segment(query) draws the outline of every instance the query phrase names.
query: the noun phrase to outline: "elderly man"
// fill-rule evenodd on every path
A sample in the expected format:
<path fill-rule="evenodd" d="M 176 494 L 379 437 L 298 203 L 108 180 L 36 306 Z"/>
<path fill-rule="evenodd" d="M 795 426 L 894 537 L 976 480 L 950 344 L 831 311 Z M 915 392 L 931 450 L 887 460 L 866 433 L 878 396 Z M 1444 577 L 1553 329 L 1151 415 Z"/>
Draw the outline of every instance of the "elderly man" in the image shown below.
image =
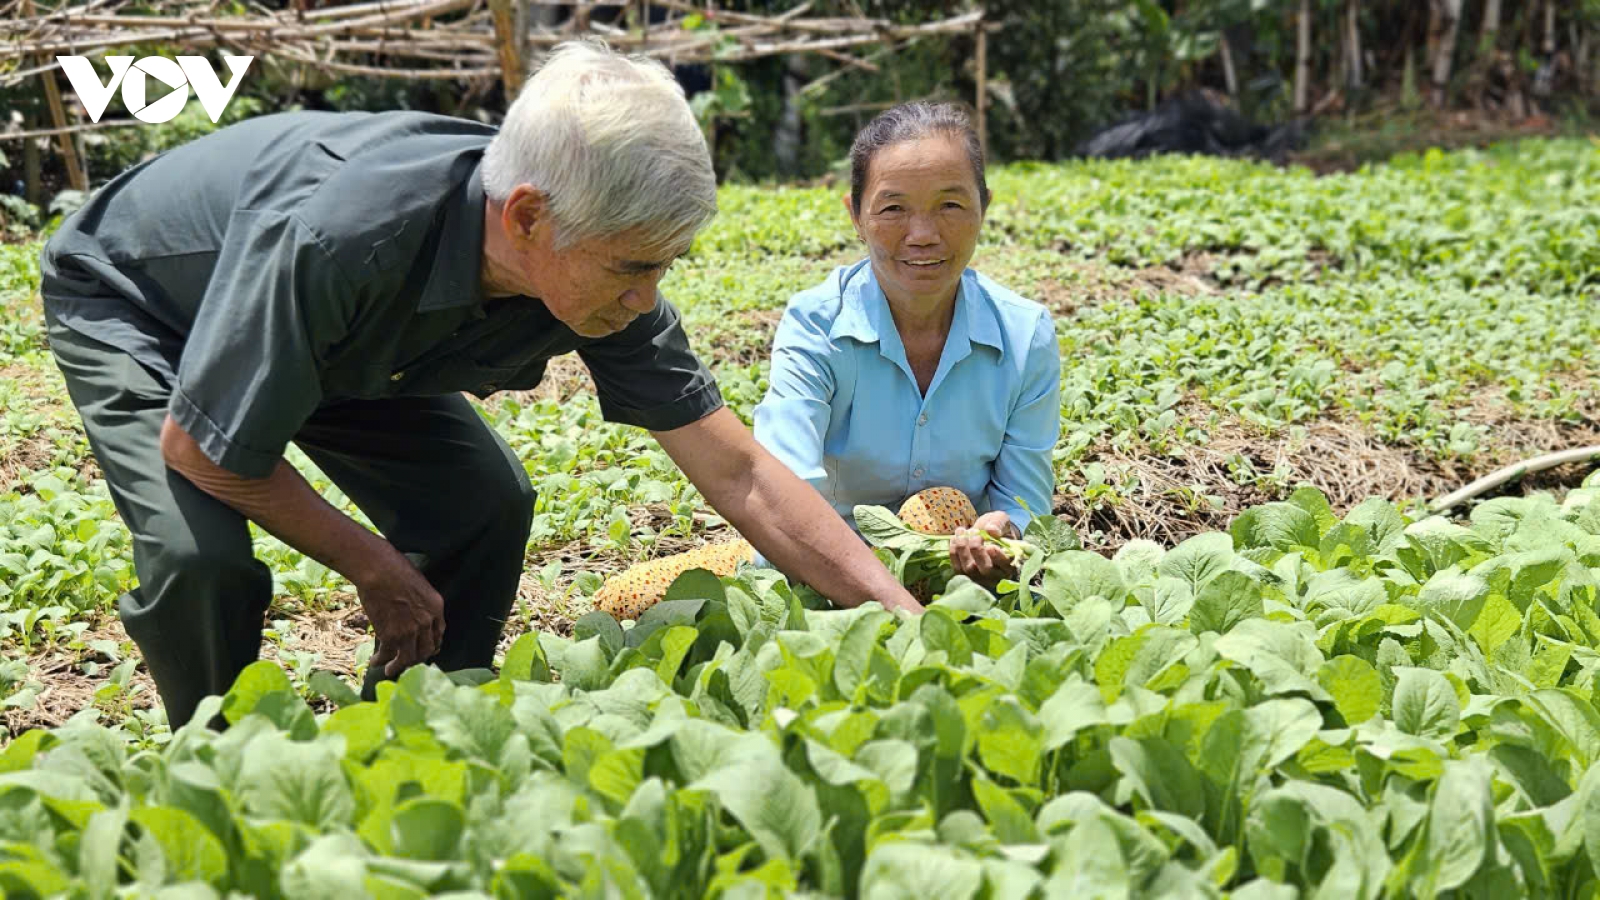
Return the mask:
<path fill-rule="evenodd" d="M 656 294 L 658 281 L 715 212 L 715 182 L 706 147 L 681 90 L 662 66 L 583 43 L 559 47 L 512 105 L 499 131 L 470 121 L 411 113 L 292 113 L 242 122 L 137 166 L 107 185 L 50 240 L 42 256 L 42 290 L 51 344 L 120 514 L 133 534 L 138 587 L 119 600 L 121 618 L 149 667 L 174 728 L 188 720 L 203 696 L 223 692 L 258 652 L 273 582 L 252 551 L 249 520 L 352 582 L 378 636 L 365 690 L 420 661 L 454 669 L 488 666 L 515 596 L 535 497 L 521 463 L 460 394 L 535 387 L 551 357 L 575 350 L 592 373 L 606 419 L 647 428 L 717 510 L 777 566 L 847 607 L 871 600 L 909 612 L 921 610 L 816 492 L 763 450 L 722 402 L 715 381 L 691 352 L 676 311 Z M 282 456 L 292 440 L 372 519 L 376 535 L 327 504 Z"/>

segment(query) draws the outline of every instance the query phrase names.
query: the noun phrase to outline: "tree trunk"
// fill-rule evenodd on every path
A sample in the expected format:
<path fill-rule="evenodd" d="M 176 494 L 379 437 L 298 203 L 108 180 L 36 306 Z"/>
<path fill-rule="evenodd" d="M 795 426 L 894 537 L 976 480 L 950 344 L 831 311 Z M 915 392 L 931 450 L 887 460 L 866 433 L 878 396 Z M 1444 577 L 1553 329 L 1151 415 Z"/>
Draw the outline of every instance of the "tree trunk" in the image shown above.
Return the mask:
<path fill-rule="evenodd" d="M 1362 53 L 1359 28 L 1360 0 L 1346 0 L 1346 88 L 1352 91 L 1359 89 L 1363 84 L 1362 61 Z"/>
<path fill-rule="evenodd" d="M 1424 63 L 1427 71 L 1431 73 L 1438 55 L 1438 49 L 1441 42 L 1444 29 L 1443 12 L 1443 0 L 1431 0 L 1428 4 L 1429 17 L 1426 35 L 1426 54 Z"/>
<path fill-rule="evenodd" d="M 1547 58 L 1554 55 L 1557 47 L 1556 38 L 1556 5 L 1555 0 L 1546 0 L 1544 11 L 1545 15 L 1545 24 L 1542 51 Z"/>
<path fill-rule="evenodd" d="M 1223 68 L 1226 86 L 1229 96 L 1237 107 L 1239 101 L 1239 94 L 1237 77 L 1229 42 L 1226 32 L 1222 32 L 1219 43 L 1219 52 Z"/>
<path fill-rule="evenodd" d="M 1462 0 L 1434 0 L 1434 7 L 1439 10 L 1439 16 L 1442 21 L 1442 36 L 1437 44 L 1432 66 L 1431 100 L 1435 109 L 1442 109 L 1445 105 L 1447 89 L 1450 81 L 1454 50 L 1461 12 Z"/>
<path fill-rule="evenodd" d="M 1584 96 L 1588 96 L 1593 87 L 1594 79 L 1594 72 L 1590 62 L 1591 45 L 1591 33 L 1584 27 L 1577 42 L 1576 56 L 1575 60 L 1579 91 Z"/>
<path fill-rule="evenodd" d="M 1304 114 L 1309 109 L 1309 86 L 1311 71 L 1311 25 L 1312 7 L 1311 0 L 1301 0 L 1298 19 L 1297 57 L 1294 100 L 1296 113 Z"/>
<path fill-rule="evenodd" d="M 1471 64 L 1468 89 L 1473 105 L 1480 109 L 1488 109 L 1491 75 L 1496 59 L 1502 4 L 1501 0 L 1486 0 L 1479 36 Z"/>
<path fill-rule="evenodd" d="M 1478 45 L 1478 58 L 1486 63 L 1492 60 L 1497 42 L 1500 25 L 1502 4 L 1501 0 L 1486 0 L 1485 8 Z"/>

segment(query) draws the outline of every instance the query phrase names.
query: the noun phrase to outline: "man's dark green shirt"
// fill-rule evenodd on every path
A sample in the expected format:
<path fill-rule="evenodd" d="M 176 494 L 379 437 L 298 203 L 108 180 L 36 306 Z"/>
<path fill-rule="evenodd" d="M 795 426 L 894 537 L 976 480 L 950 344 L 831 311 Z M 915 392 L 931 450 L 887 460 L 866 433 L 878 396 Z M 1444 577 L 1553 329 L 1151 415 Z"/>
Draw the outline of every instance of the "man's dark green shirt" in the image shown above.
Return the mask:
<path fill-rule="evenodd" d="M 311 413 L 348 400 L 531 388 L 540 381 L 549 358 L 575 350 L 591 371 L 606 420 L 667 431 L 696 421 L 723 405 L 716 382 L 690 349 L 676 310 L 663 299 L 623 331 L 598 340 L 577 336 L 532 297 L 486 299 L 480 284 L 485 203 L 479 163 L 495 129 L 469 120 L 407 112 L 365 113 L 300 112 L 258 117 L 219 131 L 136 166 L 104 187 L 53 236 L 42 253 L 42 291 L 49 311 L 62 325 L 128 353 L 172 387 L 169 412 L 215 463 L 244 477 L 266 477 Z"/>

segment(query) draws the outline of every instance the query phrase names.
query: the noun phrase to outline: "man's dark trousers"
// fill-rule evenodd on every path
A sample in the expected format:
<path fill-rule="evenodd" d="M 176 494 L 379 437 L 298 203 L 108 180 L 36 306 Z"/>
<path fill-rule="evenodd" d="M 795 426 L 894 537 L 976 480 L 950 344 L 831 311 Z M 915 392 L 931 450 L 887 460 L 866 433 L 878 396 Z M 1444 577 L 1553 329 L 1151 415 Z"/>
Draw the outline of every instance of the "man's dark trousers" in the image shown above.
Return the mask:
<path fill-rule="evenodd" d="M 126 353 L 66 328 L 48 317 L 50 343 L 120 515 L 132 534 L 138 587 L 119 598 L 120 617 L 154 679 L 173 729 L 187 722 L 204 696 L 226 693 L 241 669 L 257 659 L 273 585 L 268 568 L 254 557 L 246 518 L 167 467 L 158 446 L 172 388 Z M 535 495 L 520 461 L 463 396 L 454 395 L 349 401 L 321 407 L 296 436 L 295 443 L 365 514 L 398 551 L 424 555 L 423 573 L 444 600 L 446 627 L 440 652 L 429 661 L 447 670 L 490 666 L 520 579 Z M 372 668 L 363 691 L 369 698 L 382 673 Z"/>

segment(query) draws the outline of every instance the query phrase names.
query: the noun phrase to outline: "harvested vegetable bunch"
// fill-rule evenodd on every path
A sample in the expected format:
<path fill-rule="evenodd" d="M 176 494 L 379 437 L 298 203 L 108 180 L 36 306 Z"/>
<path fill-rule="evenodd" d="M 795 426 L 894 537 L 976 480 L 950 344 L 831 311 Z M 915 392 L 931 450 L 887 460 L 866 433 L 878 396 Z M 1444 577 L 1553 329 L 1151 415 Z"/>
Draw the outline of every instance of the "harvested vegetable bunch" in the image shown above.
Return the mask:
<path fill-rule="evenodd" d="M 854 509 L 855 523 L 861 534 L 879 553 L 899 581 L 925 602 L 936 594 L 941 593 L 954 574 L 950 553 L 952 534 L 933 534 L 916 528 L 884 507 L 858 504 Z M 1037 573 L 1045 555 L 1039 546 L 1030 541 L 998 537 L 980 530 L 982 540 L 1002 547 L 1010 559 L 1021 571 L 1020 580 L 1024 585 Z M 914 508 L 910 511 L 915 515 L 921 510 Z"/>
<path fill-rule="evenodd" d="M 861 534 L 871 545 L 899 552 L 911 551 L 920 555 L 932 553 L 948 557 L 950 544 L 953 534 L 935 534 L 916 529 L 882 506 L 859 505 L 854 508 L 855 522 Z M 983 540 L 1004 548 L 1014 564 L 1041 551 L 1030 541 L 1000 537 L 979 529 L 978 533 Z"/>
<path fill-rule="evenodd" d="M 701 546 L 689 551 L 637 564 L 607 580 L 595 594 L 596 608 L 620 620 L 634 620 L 662 600 L 668 588 L 679 575 L 693 569 L 705 569 L 720 577 L 732 575 L 740 564 L 753 561 L 754 549 L 748 542 L 741 539 L 730 542 Z"/>

